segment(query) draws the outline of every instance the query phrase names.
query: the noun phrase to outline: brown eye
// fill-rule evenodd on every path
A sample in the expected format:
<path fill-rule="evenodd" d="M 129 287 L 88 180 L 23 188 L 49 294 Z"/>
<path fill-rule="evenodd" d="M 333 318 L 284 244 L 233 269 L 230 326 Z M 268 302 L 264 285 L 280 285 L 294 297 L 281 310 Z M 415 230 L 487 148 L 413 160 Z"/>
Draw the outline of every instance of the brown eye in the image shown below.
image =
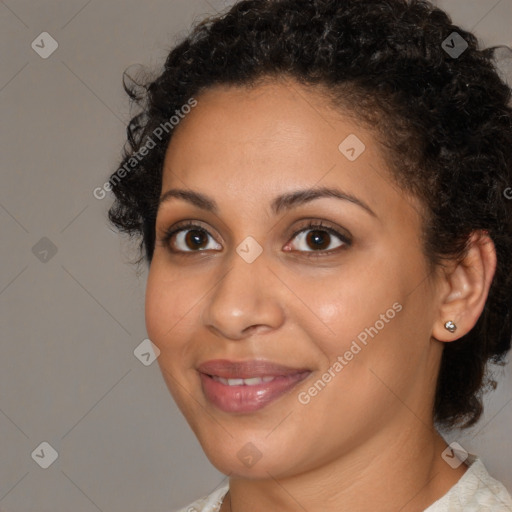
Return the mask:
<path fill-rule="evenodd" d="M 209 247 L 210 240 L 214 241 L 213 237 L 204 229 L 196 225 L 188 225 L 186 226 L 179 227 L 166 234 L 163 241 L 169 247 L 172 252 L 180 253 L 181 252 L 186 253 L 201 252 L 207 250 L 220 250 L 221 246 L 217 244 L 213 247 Z"/>
<path fill-rule="evenodd" d="M 352 242 L 349 237 L 340 233 L 333 228 L 321 225 L 310 223 L 294 234 L 292 238 L 293 244 L 288 244 L 287 247 L 293 246 L 291 250 L 305 253 L 306 256 L 315 255 L 321 256 L 324 253 L 334 253 L 338 249 L 343 249 L 350 246 Z"/>
<path fill-rule="evenodd" d="M 199 249 L 204 248 L 208 241 L 207 236 L 205 232 L 201 230 L 189 230 L 185 235 L 184 242 L 187 247 L 191 249 Z"/>
<path fill-rule="evenodd" d="M 306 236 L 305 240 L 307 245 L 315 250 L 326 250 L 329 246 L 331 235 L 325 231 L 321 230 L 311 230 Z"/>

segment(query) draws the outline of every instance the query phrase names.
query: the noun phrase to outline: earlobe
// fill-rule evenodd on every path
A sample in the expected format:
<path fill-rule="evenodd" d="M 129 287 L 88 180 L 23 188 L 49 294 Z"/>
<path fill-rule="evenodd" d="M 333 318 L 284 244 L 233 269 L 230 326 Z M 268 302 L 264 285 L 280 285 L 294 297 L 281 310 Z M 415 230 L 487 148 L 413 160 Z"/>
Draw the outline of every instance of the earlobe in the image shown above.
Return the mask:
<path fill-rule="evenodd" d="M 448 342 L 454 341 L 465 335 L 474 327 L 484 308 L 495 271 L 496 267 L 496 252 L 494 244 L 488 234 L 483 231 L 474 231 L 471 236 L 466 254 L 462 260 L 454 265 L 444 276 L 443 294 L 440 298 L 440 306 L 439 313 L 433 328 L 432 337 L 439 341 Z"/>

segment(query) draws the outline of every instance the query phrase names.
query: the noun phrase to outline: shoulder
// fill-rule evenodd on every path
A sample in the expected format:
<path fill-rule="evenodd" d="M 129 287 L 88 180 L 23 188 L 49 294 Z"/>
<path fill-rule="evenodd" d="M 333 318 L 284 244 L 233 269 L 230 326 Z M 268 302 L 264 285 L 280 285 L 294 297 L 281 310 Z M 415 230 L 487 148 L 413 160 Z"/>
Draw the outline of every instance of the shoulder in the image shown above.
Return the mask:
<path fill-rule="evenodd" d="M 481 459 L 471 454 L 468 460 L 468 470 L 452 488 L 441 498 L 425 510 L 425 512 L 456 512 L 460 511 L 491 512 L 512 512 L 512 499 L 509 493 L 502 483 L 492 477 L 488 472 Z"/>
<path fill-rule="evenodd" d="M 228 483 L 214 491 L 210 494 L 199 499 L 195 501 L 189 505 L 176 512 L 218 512 L 220 508 L 223 499 L 227 492 L 229 488 Z"/>

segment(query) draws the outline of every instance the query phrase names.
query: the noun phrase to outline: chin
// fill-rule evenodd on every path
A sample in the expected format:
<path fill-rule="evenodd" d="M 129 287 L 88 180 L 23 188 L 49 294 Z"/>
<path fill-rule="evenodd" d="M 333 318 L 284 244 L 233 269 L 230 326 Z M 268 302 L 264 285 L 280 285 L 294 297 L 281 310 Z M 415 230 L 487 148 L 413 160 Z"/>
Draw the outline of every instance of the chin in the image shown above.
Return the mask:
<path fill-rule="evenodd" d="M 220 444 L 219 439 L 209 436 L 208 440 L 202 440 L 198 438 L 205 453 L 212 465 L 222 473 L 231 476 L 236 476 L 246 479 L 268 479 L 270 474 L 274 477 L 280 477 L 295 473 L 298 469 L 297 451 L 289 452 L 288 448 L 282 443 L 275 445 L 263 436 L 261 440 L 249 435 L 245 439 L 241 436 L 230 438 L 224 444 Z"/>
<path fill-rule="evenodd" d="M 245 463 L 240 461 L 236 455 L 223 453 L 219 453 L 211 455 L 207 453 L 206 455 L 213 466 L 222 473 L 229 476 L 255 480 L 262 479 L 269 479 L 269 474 L 274 477 L 283 475 L 292 469 L 288 467 L 283 467 L 282 460 L 280 463 L 273 457 L 269 460 L 263 461 L 264 457 L 250 465 L 249 462 Z"/>

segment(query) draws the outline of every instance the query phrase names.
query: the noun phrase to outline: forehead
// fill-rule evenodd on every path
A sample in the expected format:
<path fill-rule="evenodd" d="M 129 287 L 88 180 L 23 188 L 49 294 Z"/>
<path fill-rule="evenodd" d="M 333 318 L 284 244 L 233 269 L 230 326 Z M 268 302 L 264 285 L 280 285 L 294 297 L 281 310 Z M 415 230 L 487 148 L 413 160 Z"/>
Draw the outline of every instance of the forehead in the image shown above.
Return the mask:
<path fill-rule="evenodd" d="M 167 150 L 164 166 L 162 191 L 174 187 L 195 189 L 215 195 L 220 203 L 244 199 L 255 204 L 270 203 L 270 198 L 294 188 L 311 188 L 317 186 L 338 186 L 355 195 L 361 196 L 378 210 L 404 207 L 401 194 L 393 180 L 379 146 L 373 135 L 352 116 L 348 116 L 333 107 L 321 92 L 288 80 L 264 83 L 253 88 L 223 86 L 209 89 L 197 97 L 197 106 L 181 121 L 174 134 Z"/>

